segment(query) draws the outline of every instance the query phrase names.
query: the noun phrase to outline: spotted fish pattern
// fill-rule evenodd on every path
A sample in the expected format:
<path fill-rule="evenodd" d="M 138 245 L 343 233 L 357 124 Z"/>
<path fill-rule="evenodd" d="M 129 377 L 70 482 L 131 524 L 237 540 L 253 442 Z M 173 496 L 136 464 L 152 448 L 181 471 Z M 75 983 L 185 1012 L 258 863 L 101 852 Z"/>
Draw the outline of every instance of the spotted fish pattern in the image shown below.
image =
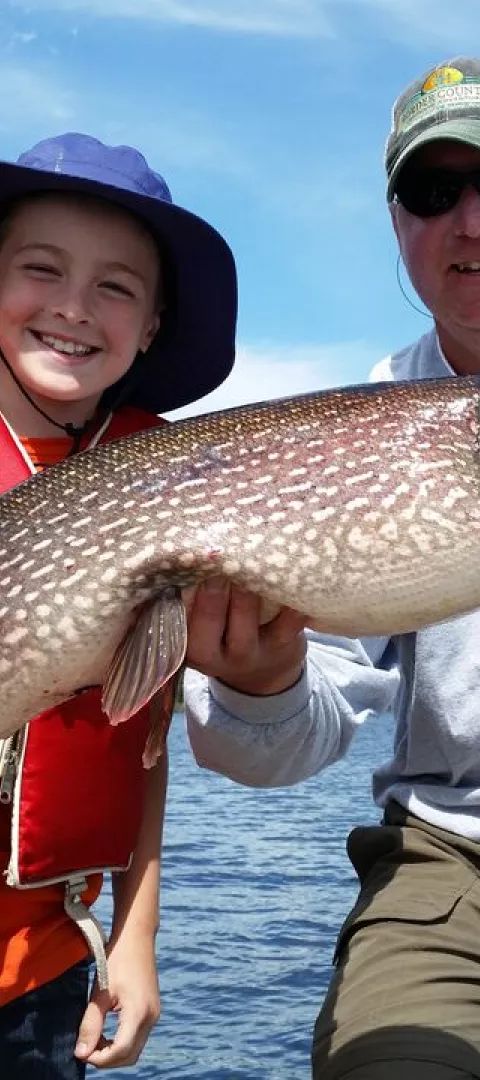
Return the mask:
<path fill-rule="evenodd" d="M 186 631 L 177 590 L 217 573 L 277 604 L 296 608 L 321 630 L 351 636 L 405 632 L 480 607 L 480 540 L 479 377 L 461 377 L 393 384 L 386 383 L 345 388 L 241 407 L 190 419 L 124 438 L 78 455 L 19 485 L 0 499 L 0 735 L 8 734 L 33 716 L 87 686 L 104 683 L 115 656 L 117 673 L 126 670 L 120 645 L 130 640 L 143 619 L 142 639 L 147 652 L 129 651 L 129 684 L 164 652 L 170 657 L 149 681 L 157 686 L 182 662 Z"/>

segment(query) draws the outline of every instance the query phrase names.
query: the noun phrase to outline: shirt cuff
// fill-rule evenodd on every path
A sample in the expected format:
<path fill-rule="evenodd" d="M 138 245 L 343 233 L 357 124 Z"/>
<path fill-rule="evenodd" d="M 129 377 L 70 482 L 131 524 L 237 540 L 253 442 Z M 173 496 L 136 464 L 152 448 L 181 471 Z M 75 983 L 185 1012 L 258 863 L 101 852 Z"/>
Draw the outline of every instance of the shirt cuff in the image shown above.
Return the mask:
<path fill-rule="evenodd" d="M 249 695 L 233 689 L 213 677 L 209 679 L 209 690 L 215 704 L 227 713 L 245 722 L 255 724 L 277 723 L 290 719 L 306 708 L 311 694 L 312 688 L 311 682 L 314 675 L 307 659 L 301 678 L 290 688 L 277 694 L 261 696 Z"/>

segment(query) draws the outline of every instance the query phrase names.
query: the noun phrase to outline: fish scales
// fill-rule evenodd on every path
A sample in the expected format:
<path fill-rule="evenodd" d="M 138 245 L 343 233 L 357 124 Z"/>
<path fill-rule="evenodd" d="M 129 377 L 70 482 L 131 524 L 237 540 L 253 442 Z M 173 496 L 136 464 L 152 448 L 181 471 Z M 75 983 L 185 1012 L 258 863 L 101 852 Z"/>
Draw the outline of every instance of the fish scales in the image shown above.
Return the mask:
<path fill-rule="evenodd" d="M 73 457 L 12 489 L 0 500 L 0 676 L 2 687 L 0 735 L 85 686 L 102 683 L 113 654 L 142 604 L 168 586 L 180 587 L 219 573 L 271 602 L 296 608 L 321 630 L 348 635 L 402 633 L 480 607 L 480 537 L 479 378 L 469 377 L 344 388 L 233 409 L 139 433 Z"/>

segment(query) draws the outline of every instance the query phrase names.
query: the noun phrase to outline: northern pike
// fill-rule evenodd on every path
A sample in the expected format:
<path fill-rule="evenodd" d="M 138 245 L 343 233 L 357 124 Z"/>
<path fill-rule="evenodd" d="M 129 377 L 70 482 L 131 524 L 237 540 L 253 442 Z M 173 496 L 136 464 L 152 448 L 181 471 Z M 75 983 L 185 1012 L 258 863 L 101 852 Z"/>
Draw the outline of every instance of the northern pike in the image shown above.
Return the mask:
<path fill-rule="evenodd" d="M 176 422 L 88 450 L 18 485 L 0 499 L 0 735 L 7 736 L 37 714 L 91 685 L 104 685 L 104 709 L 114 722 L 130 716 L 184 661 L 186 624 L 180 589 L 218 573 L 274 605 L 287 605 L 306 615 L 311 625 L 325 632 L 351 636 L 403 633 L 480 607 L 480 376 L 343 388 L 240 407 Z"/>

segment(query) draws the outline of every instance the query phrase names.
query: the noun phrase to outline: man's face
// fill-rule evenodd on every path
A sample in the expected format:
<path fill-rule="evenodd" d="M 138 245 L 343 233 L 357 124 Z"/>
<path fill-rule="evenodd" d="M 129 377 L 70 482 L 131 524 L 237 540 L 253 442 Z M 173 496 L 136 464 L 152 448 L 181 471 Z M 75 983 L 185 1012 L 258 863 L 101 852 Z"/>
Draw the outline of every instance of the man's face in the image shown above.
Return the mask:
<path fill-rule="evenodd" d="M 433 315 L 438 329 L 440 341 L 451 364 L 458 372 L 480 370 L 480 194 L 470 185 L 463 190 L 457 203 L 447 212 L 437 216 L 421 218 L 409 212 L 398 202 L 392 205 L 392 217 L 402 256 L 410 278 L 418 294 Z M 437 167 L 465 171 L 480 168 L 480 151 L 465 144 L 445 140 L 434 143 L 418 150 L 407 164 L 415 169 Z"/>

